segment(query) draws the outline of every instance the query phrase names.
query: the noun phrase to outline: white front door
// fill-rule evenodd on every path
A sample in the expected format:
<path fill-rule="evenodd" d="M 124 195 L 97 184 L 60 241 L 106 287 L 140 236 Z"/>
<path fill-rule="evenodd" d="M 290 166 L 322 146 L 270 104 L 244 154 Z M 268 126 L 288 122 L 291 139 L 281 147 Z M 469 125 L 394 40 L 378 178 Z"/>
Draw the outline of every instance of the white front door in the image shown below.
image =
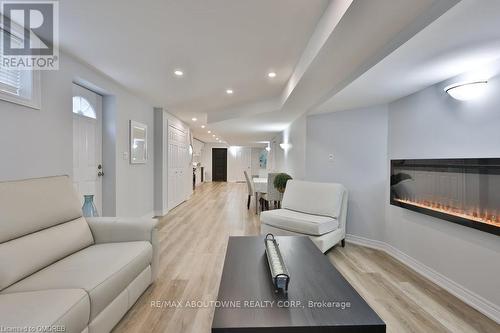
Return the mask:
<path fill-rule="evenodd" d="M 104 173 L 102 162 L 102 96 L 75 84 L 73 86 L 73 180 L 75 188 L 79 194 L 83 205 L 83 195 L 94 195 L 94 202 L 100 216 L 102 213 L 102 177 Z"/>

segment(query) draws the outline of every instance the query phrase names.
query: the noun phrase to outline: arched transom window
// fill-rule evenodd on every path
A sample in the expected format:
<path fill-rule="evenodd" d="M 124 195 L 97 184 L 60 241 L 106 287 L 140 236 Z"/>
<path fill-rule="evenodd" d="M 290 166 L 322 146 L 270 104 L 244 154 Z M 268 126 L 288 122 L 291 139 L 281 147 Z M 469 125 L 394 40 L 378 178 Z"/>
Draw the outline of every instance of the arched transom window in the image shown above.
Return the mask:
<path fill-rule="evenodd" d="M 96 112 L 88 100 L 81 96 L 74 96 L 73 99 L 73 113 L 83 116 L 91 118 L 96 119 Z"/>

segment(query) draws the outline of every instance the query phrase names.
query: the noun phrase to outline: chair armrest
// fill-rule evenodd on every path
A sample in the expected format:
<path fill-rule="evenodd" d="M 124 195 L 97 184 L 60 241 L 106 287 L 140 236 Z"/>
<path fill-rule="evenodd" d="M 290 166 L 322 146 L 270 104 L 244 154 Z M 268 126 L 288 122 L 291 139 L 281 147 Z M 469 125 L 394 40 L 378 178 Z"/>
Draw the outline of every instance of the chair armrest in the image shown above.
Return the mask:
<path fill-rule="evenodd" d="M 94 238 L 95 244 L 104 243 L 138 241 L 148 241 L 152 243 L 154 233 L 156 233 L 157 223 L 157 219 L 129 218 L 107 217 L 99 217 L 95 218 L 86 218 Z"/>

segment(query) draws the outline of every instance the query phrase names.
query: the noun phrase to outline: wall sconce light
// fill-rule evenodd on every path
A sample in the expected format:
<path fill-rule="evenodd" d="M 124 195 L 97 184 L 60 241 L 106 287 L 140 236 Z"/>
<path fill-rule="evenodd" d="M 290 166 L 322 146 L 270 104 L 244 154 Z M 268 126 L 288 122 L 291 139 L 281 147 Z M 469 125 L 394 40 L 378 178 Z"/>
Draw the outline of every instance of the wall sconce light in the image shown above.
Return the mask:
<path fill-rule="evenodd" d="M 445 92 L 447 92 L 453 98 L 458 100 L 465 101 L 477 98 L 484 94 L 487 81 L 476 81 L 474 82 L 463 83 L 455 84 L 451 85 L 445 88 Z"/>
<path fill-rule="evenodd" d="M 280 143 L 280 147 L 284 150 L 285 150 L 285 151 L 290 149 L 293 146 L 289 143 Z"/>
<path fill-rule="evenodd" d="M 229 152 L 230 152 L 232 156 L 236 157 L 239 150 L 240 152 L 241 148 L 242 147 L 236 146 L 230 146 L 229 148 Z"/>

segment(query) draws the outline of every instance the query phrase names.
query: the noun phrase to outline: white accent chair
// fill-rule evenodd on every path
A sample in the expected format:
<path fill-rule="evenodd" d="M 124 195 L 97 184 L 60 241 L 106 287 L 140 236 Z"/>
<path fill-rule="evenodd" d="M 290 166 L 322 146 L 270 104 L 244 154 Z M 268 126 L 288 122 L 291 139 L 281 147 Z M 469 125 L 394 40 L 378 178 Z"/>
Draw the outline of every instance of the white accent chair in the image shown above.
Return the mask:
<path fill-rule="evenodd" d="M 271 210 L 262 212 L 260 216 L 261 226 L 261 234 L 271 233 L 275 235 L 286 236 L 307 235 L 323 253 L 340 242 L 345 246 L 346 225 L 348 192 L 343 185 L 335 183 L 320 183 L 292 180 L 288 180 L 282 203 L 282 209 Z"/>
<path fill-rule="evenodd" d="M 66 333 L 95 332 L 110 332 L 140 296 L 155 279 L 158 273 L 159 256 L 156 220 L 148 219 L 87 218 L 82 217 L 81 205 L 68 176 L 60 176 L 0 183 L 0 327 L 20 328 L 57 327 Z"/>

